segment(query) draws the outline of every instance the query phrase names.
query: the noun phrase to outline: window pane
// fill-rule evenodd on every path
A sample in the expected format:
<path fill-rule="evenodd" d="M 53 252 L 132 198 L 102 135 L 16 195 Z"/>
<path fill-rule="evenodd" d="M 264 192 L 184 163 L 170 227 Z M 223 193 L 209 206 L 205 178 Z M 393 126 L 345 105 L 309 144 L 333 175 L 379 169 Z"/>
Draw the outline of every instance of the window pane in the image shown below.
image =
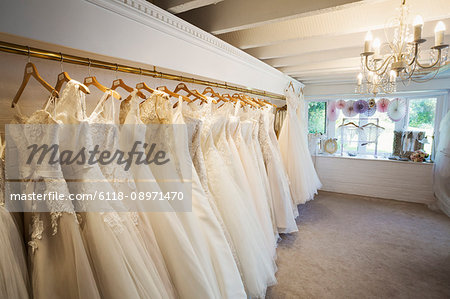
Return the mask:
<path fill-rule="evenodd" d="M 309 102 L 308 107 L 308 129 L 309 133 L 321 133 L 325 134 L 326 132 L 326 102 Z"/>
<path fill-rule="evenodd" d="M 431 145 L 432 137 L 434 133 L 434 129 L 436 106 L 437 98 L 427 98 L 425 99 L 411 99 L 409 102 L 409 114 L 408 131 L 424 131 L 426 135 L 428 143 L 424 143 L 424 151 L 431 154 Z"/>

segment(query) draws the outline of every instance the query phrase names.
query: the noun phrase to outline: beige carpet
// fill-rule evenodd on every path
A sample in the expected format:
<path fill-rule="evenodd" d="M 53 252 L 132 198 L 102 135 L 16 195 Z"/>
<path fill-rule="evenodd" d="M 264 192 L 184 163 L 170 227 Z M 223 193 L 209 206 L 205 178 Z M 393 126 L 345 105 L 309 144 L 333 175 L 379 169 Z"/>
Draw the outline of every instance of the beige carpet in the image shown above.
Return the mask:
<path fill-rule="evenodd" d="M 292 235 L 284 235 L 278 249 L 278 284 L 267 291 L 267 298 L 425 298 L 450 298 L 450 217 L 428 210 L 424 205 L 340 194 L 322 192 L 314 200 L 300 207 L 300 216 L 298 222 L 299 232 Z"/>

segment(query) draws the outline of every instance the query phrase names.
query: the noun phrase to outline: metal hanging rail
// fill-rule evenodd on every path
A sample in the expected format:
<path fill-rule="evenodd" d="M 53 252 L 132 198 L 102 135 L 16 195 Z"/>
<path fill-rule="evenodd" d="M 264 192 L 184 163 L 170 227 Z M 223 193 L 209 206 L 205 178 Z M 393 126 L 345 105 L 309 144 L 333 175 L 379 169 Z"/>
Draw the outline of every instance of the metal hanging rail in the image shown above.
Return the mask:
<path fill-rule="evenodd" d="M 156 71 L 156 67 L 152 70 L 119 64 L 93 59 L 51 51 L 0 41 L 0 51 L 12 53 L 45 59 L 59 61 L 63 61 L 64 63 L 68 63 L 93 67 L 115 71 L 148 76 L 165 79 L 185 82 L 226 89 L 235 91 L 245 93 L 281 100 L 285 100 L 285 96 L 260 90 L 254 90 L 226 84 L 227 83 L 218 83 L 210 81 L 192 78 Z"/>

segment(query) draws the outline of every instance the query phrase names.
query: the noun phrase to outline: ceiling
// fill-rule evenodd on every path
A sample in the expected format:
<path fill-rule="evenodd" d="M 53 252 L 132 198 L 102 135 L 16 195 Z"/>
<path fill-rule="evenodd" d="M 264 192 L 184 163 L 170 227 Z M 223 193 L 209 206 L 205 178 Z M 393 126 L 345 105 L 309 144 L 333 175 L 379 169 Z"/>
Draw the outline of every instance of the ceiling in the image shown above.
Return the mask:
<path fill-rule="evenodd" d="M 206 31 L 254 56 L 305 84 L 316 84 L 354 82 L 360 70 L 360 53 L 363 49 L 364 38 L 367 31 L 371 29 L 375 37 L 379 37 L 383 43 L 387 42 L 384 31 L 389 20 L 397 15 L 397 8 L 401 5 L 401 0 L 364 0 L 360 1 L 350 0 L 232 0 L 152 0 L 151 2 Z M 428 49 L 434 42 L 434 28 L 438 20 L 442 20 L 447 27 L 445 41 L 450 43 L 450 0 L 406 0 L 410 10 L 411 24 L 415 15 L 420 14 L 424 20 L 423 36 L 428 40 L 423 46 Z M 386 33 L 392 33 L 393 29 L 388 29 Z M 425 51 L 422 58 L 427 58 Z"/>

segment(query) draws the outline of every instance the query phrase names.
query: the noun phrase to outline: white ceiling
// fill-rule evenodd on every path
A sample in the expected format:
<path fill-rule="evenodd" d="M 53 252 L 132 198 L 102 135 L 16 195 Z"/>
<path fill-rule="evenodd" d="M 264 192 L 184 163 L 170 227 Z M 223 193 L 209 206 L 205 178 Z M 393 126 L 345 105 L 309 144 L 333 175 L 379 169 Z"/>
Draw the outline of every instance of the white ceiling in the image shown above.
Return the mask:
<path fill-rule="evenodd" d="M 306 84 L 315 84 L 354 81 L 360 69 L 360 57 L 366 32 L 371 29 L 375 37 L 379 37 L 382 42 L 386 42 L 384 28 L 390 19 L 397 16 L 401 0 L 276 0 L 152 0 L 153 3 L 176 14 L 187 21 L 209 32 Z M 443 20 L 447 27 L 446 43 L 450 42 L 450 0 L 406 0 L 410 10 L 410 22 L 419 13 L 425 21 L 423 35 L 428 41 L 424 45 L 427 49 L 434 41 L 434 28 L 438 20 Z"/>

